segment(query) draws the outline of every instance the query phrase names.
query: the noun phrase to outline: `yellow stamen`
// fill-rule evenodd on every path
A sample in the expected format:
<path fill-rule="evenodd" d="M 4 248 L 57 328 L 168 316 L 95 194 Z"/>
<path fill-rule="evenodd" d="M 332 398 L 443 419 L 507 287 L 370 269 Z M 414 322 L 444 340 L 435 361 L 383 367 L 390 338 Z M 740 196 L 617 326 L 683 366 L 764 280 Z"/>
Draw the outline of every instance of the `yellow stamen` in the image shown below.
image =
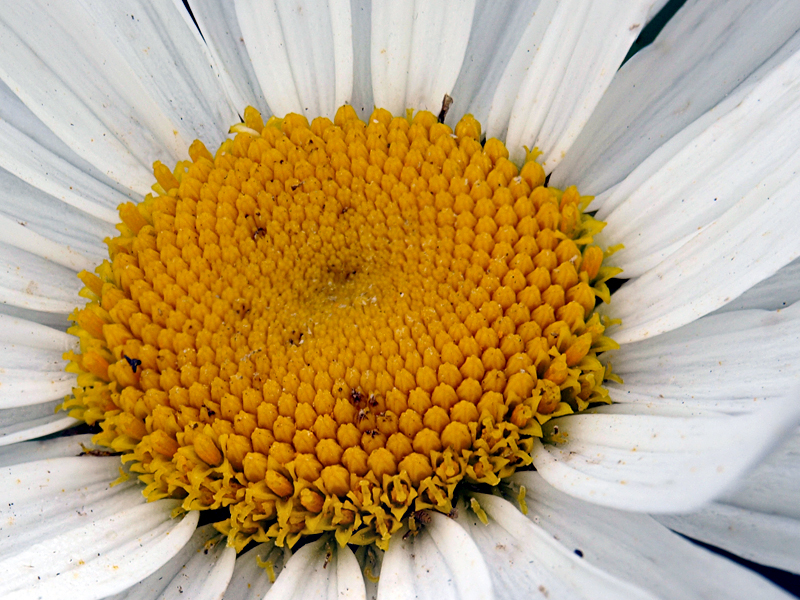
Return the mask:
<path fill-rule="evenodd" d="M 574 189 L 544 188 L 545 172 L 532 158 L 519 171 L 500 140 L 480 142 L 481 126 L 469 115 L 452 130 L 426 111 L 403 119 L 378 108 L 365 125 L 348 105 L 338 111 L 334 122 L 291 114 L 265 123 L 252 107 L 213 156 L 198 140 L 188 149 L 192 161 L 179 163 L 173 171 L 157 161 L 154 166 L 156 195 L 120 206 L 120 236 L 108 241 L 110 257 L 93 274 L 80 273 L 90 304 L 73 314 L 82 352 L 65 354 L 81 385 L 64 404 L 76 416 L 103 428 L 94 441 L 116 449 L 145 484 L 148 498 L 181 497 L 185 510 L 229 508 L 230 517 L 216 525 L 239 550 L 251 540 L 293 545 L 304 535 L 333 531 L 339 543 L 386 545 L 392 533 L 415 525 L 413 514 L 432 509 L 450 513 L 464 484 L 495 484 L 531 463 L 530 450 L 546 419 L 609 400 L 601 382 L 609 375 L 595 355 L 614 346 L 594 310 L 595 296 L 607 293 L 602 251 L 591 242 L 603 225 L 581 212 L 589 202 Z"/>

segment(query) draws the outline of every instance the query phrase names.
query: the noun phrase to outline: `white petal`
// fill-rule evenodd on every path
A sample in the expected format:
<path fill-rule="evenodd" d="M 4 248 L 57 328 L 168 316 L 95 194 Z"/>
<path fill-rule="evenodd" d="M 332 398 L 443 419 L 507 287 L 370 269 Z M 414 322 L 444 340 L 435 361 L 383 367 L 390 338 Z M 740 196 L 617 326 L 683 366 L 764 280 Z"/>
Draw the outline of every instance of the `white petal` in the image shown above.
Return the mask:
<path fill-rule="evenodd" d="M 304 109 L 299 114 L 304 114 L 311 120 L 319 116 L 333 118 L 338 107 L 349 101 L 352 93 L 353 77 L 353 44 L 349 1 L 335 0 L 331 2 L 311 2 L 305 7 L 297 7 L 288 3 L 279 4 L 278 11 L 282 29 L 286 33 L 285 40 L 294 79 Z"/>
<path fill-rule="evenodd" d="M 275 115 L 283 115 L 293 112 L 303 114 L 301 101 L 292 74 L 292 69 L 287 52 L 276 7 L 274 2 L 257 2 L 253 0 L 237 0 L 235 4 L 238 22 L 255 72 L 270 109 Z"/>
<path fill-rule="evenodd" d="M 516 473 L 511 479 L 515 491 L 522 485 L 526 488 L 527 519 L 538 525 L 570 552 L 580 552 L 582 559 L 614 577 L 652 592 L 667 600 L 682 600 L 686 598 L 723 598 L 746 600 L 753 598 L 786 598 L 780 590 L 751 571 L 702 548 L 668 531 L 648 515 L 619 511 L 580 501 L 560 492 L 549 485 L 535 472 Z"/>
<path fill-rule="evenodd" d="M 102 458 L 82 457 L 54 459 L 1 469 L 0 475 L 8 502 L 4 502 L 0 510 L 3 514 L 0 545 L 0 589 L 6 598 L 30 598 L 32 594 L 49 598 L 101 598 L 124 589 L 155 571 L 176 554 L 191 536 L 197 523 L 198 513 L 190 513 L 179 521 L 169 516 L 179 501 L 145 502 L 139 486 L 132 481 L 111 488 L 109 484 L 119 472 L 119 459 L 115 457 Z"/>
<path fill-rule="evenodd" d="M 354 79 L 351 103 L 360 118 L 365 121 L 372 113 L 374 106 L 372 86 L 371 63 L 371 15 L 372 5 L 370 0 L 352 0 L 351 7 L 353 45 L 353 75 Z"/>
<path fill-rule="evenodd" d="M 0 409 L 5 409 L 30 405 L 59 400 L 70 394 L 76 382 L 76 375 L 65 372 L 65 362 L 61 356 L 67 350 L 74 350 L 77 346 L 77 339 L 65 333 L 31 322 L 0 315 Z"/>
<path fill-rule="evenodd" d="M 618 342 L 625 343 L 659 334 L 690 322 L 718 308 L 773 274 L 800 255 L 800 239 L 795 234 L 800 223 L 800 216 L 794 209 L 794 200 L 800 192 L 800 175 L 792 172 L 800 166 L 800 151 L 792 160 L 783 164 L 775 174 L 769 176 L 722 216 L 701 231 L 657 266 L 636 279 L 629 281 L 615 295 L 610 312 L 623 320 L 623 326 L 612 334 Z"/>
<path fill-rule="evenodd" d="M 92 271 L 98 262 L 71 248 L 57 243 L 26 227 L 25 223 L 0 215 L 0 242 L 32 254 L 76 272 L 83 270 Z"/>
<path fill-rule="evenodd" d="M 583 127 L 608 86 L 631 45 L 638 35 L 653 4 L 649 1 L 606 0 L 590 3 L 580 0 L 559 2 L 544 37 L 529 65 L 519 89 L 510 117 L 506 142 L 513 160 L 520 162 L 525 158 L 523 146 L 536 146 L 543 152 L 545 169 L 550 172 L 563 157 Z"/>
<path fill-rule="evenodd" d="M 224 595 L 225 600 L 245 600 L 251 598 L 263 598 L 266 593 L 273 585 L 267 570 L 259 565 L 259 560 L 263 563 L 271 563 L 275 575 L 279 574 L 289 555 L 288 548 L 280 548 L 271 543 L 265 543 L 257 546 L 237 558 L 231 582 Z"/>
<path fill-rule="evenodd" d="M 657 16 L 660 11 L 665 7 L 669 0 L 657 0 L 651 3 L 651 7 L 647 15 L 646 23 L 648 23 Z"/>
<path fill-rule="evenodd" d="M 617 402 L 721 412 L 731 414 L 754 411 L 764 403 L 782 397 L 787 390 L 800 387 L 800 302 L 777 313 L 757 310 L 729 312 L 702 318 L 674 331 L 641 341 L 623 345 L 620 350 L 608 352 L 608 359 L 625 383 L 607 382 L 612 399 Z"/>
<path fill-rule="evenodd" d="M 427 525 L 416 535 L 395 534 L 383 559 L 378 590 L 378 600 L 391 599 L 401 600 L 424 599 L 454 600 L 487 599 L 494 597 L 489 572 L 478 547 L 464 528 L 444 515 L 430 511 L 431 523 Z"/>
<path fill-rule="evenodd" d="M 238 121 L 236 109 L 229 101 L 212 66 L 211 56 L 197 29 L 180 0 L 154 3 L 141 0 L 128 0 L 111 4 L 96 0 L 88 0 L 85 4 L 88 13 L 102 31 L 109 32 L 109 38 L 172 124 L 176 135 L 184 140 L 202 139 L 209 147 L 216 147 L 225 139 L 229 126 Z M 185 159 L 186 148 L 179 148 L 180 153 L 176 158 Z"/>
<path fill-rule="evenodd" d="M 0 410 L 0 446 L 3 446 L 40 437 L 78 425 L 80 421 L 68 416 L 63 412 L 56 412 L 56 407 L 62 403 L 64 399 L 59 399 L 50 402 Z"/>
<path fill-rule="evenodd" d="M 172 123 L 146 87 L 151 83 L 142 81 L 113 40 L 81 6 L 64 0 L 55 2 L 33 1 L 6 3 L 0 23 L 0 37 L 4 50 L 0 62 L 0 77 L 36 116 L 80 156 L 94 165 L 112 179 L 141 194 L 147 193 L 153 180 L 151 165 L 154 160 L 173 161 L 184 154 L 188 143 L 177 134 L 179 125 Z"/>
<path fill-rule="evenodd" d="M 30 310 L 68 314 L 77 306 L 85 304 L 86 300 L 78 296 L 78 292 L 82 289 L 83 285 L 73 271 L 11 246 L 0 242 L 0 303 L 7 304 Z"/>
<path fill-rule="evenodd" d="M 366 599 L 363 577 L 358 563 L 349 547 L 339 548 L 331 538 L 322 538 L 304 546 L 287 561 L 277 580 L 269 591 L 269 600 L 285 600 L 310 598 L 348 600 Z"/>
<path fill-rule="evenodd" d="M 23 344 L 0 342 L 0 368 L 13 372 L 64 373 L 65 362 L 62 357 L 63 351 L 37 348 Z M 0 372 L 0 378 L 4 374 Z"/>
<path fill-rule="evenodd" d="M 90 259 L 94 265 L 99 264 L 104 258 L 108 258 L 108 248 L 102 241 L 107 237 L 115 237 L 118 233 L 111 223 L 72 206 L 61 199 L 50 195 L 25 182 L 4 169 L 0 169 L 0 214 L 11 220 L 16 228 L 23 227 L 27 230 L 46 239 L 62 248 L 68 249 L 68 254 L 77 253 Z M 49 252 L 43 256 L 70 268 L 76 268 L 78 264 L 58 262 L 71 259 L 55 256 Z M 3 232 L 3 242 L 18 234 L 13 230 Z M 54 165 L 47 165 L 44 169 L 48 170 Z M 71 180 L 76 186 L 78 181 Z M 120 222 L 117 216 L 115 223 Z"/>
<path fill-rule="evenodd" d="M 235 4 L 228 2 L 218 2 L 211 0 L 192 0 L 189 4 L 211 55 L 216 71 L 219 75 L 233 106 L 241 112 L 248 104 L 260 110 L 264 118 L 270 115 L 265 98 L 256 77 L 252 62 L 247 52 L 236 16 Z"/>
<path fill-rule="evenodd" d="M 659 515 L 658 520 L 666 526 L 687 536 L 726 550 L 748 560 L 772 567 L 800 574 L 800 521 L 779 515 L 767 514 L 723 503 L 713 502 L 697 512 L 686 515 Z"/>
<path fill-rule="evenodd" d="M 7 304 L 0 304 L 0 316 L 21 320 L 42 325 L 48 328 L 60 331 L 65 332 L 71 324 L 66 313 L 50 313 L 25 309 Z"/>
<path fill-rule="evenodd" d="M 476 5 L 472 28 L 461 71 L 451 94 L 454 100 L 446 121 L 454 126 L 464 114 L 472 114 L 481 124 L 488 125 L 489 109 L 502 102 L 503 109 L 495 108 L 493 115 L 495 122 L 502 122 L 502 131 L 496 131 L 489 127 L 489 137 L 504 137 L 508 119 L 524 68 L 530 61 L 530 56 L 545 33 L 547 20 L 543 15 L 553 13 L 556 4 L 548 0 L 515 1 L 511 0 L 479 0 Z M 520 66 L 509 66 L 513 58 Z"/>
<path fill-rule="evenodd" d="M 624 510 L 657 513 L 677 513 L 695 510 L 727 490 L 790 432 L 800 418 L 800 407 L 794 397 L 771 403 L 750 414 L 739 416 L 668 416 L 643 406 L 615 405 L 551 420 L 544 426 L 545 438 L 552 443 L 543 445 L 537 440 L 532 454 L 534 465 L 543 478 L 558 489 L 583 500 Z"/>
<path fill-rule="evenodd" d="M 282 2 L 260 2 L 245 0 L 237 0 L 236 7 L 239 25 L 259 82 L 272 112 L 281 116 L 291 112 L 302 114 L 310 120 L 319 116 L 333 118 L 339 105 L 348 101 L 352 93 L 353 64 L 352 31 L 350 24 L 350 3 L 342 0 L 327 3 L 312 1 L 305 4 Z"/>
<path fill-rule="evenodd" d="M 512 599 L 539 593 L 544 597 L 613 599 L 622 598 L 653 599 L 654 597 L 622 579 L 618 579 L 576 556 L 571 549 L 564 546 L 537 524 L 528 519 L 513 505 L 500 498 L 483 494 L 473 494 L 489 521 L 485 526 L 471 510 L 459 521 L 464 522 L 472 538 L 480 549 L 489 569 L 497 598 Z"/>
<path fill-rule="evenodd" d="M 800 430 L 796 430 L 788 440 L 745 478 L 736 488 L 721 497 L 720 501 L 756 511 L 786 516 L 800 521 L 800 503 L 796 502 L 800 495 Z"/>
<path fill-rule="evenodd" d="M 116 223 L 119 219 L 114 207 L 130 199 L 126 196 L 85 173 L 77 167 L 42 146 L 9 123 L 0 121 L 0 166 L 26 183 L 83 212 L 110 223 Z"/>
<path fill-rule="evenodd" d="M 211 524 L 196 529 L 191 538 L 173 558 L 153 574 L 121 593 L 108 598 L 107 600 L 171 600 L 179 598 L 190 598 L 194 600 L 221 600 L 233 572 L 236 554 L 234 549 L 226 547 L 224 540 Z"/>
<path fill-rule="evenodd" d="M 771 68 L 763 67 L 724 102 L 692 124 L 662 147 L 613 190 L 597 215 L 607 223 L 600 241 L 611 244 L 625 244 L 625 248 L 614 256 L 613 262 L 624 269 L 626 277 L 638 277 L 665 259 L 714 220 L 725 218 L 726 212 L 733 211 L 739 220 L 746 218 L 755 208 L 746 209 L 741 200 L 751 197 L 760 204 L 782 188 L 796 186 L 798 157 L 794 138 L 800 134 L 800 87 L 797 83 L 797 75 L 800 71 L 800 33 L 778 54 L 790 56 Z"/>
<path fill-rule="evenodd" d="M 372 77 L 373 96 L 375 105 L 389 110 L 392 114 L 401 115 L 406 106 L 408 64 L 410 60 L 412 49 L 414 5 L 413 0 L 402 0 L 397 2 L 373 3 L 371 17 L 371 56 L 370 65 Z"/>
<path fill-rule="evenodd" d="M 779 48 L 800 26 L 800 6 L 792 0 L 733 0 L 722 3 L 711 0 L 702 0 L 686 4 L 667 24 L 654 43 L 640 51 L 619 70 L 586 126 L 565 158 L 552 175 L 550 184 L 560 187 L 576 184 L 582 193 L 599 195 L 623 179 L 657 148 L 723 99 Z"/>
<path fill-rule="evenodd" d="M 218 538 L 217 542 L 214 547 L 205 555 L 205 549 L 194 556 L 184 567 L 172 582 L 166 591 L 160 596 L 158 600 L 175 600 L 188 597 L 199 600 L 221 600 L 233 573 L 236 557 L 236 552 L 234 548 L 225 546 L 225 538 Z"/>
<path fill-rule="evenodd" d="M 445 94 L 451 93 L 461 69 L 472 26 L 476 0 L 461 0 L 457 2 L 439 3 L 422 2 L 415 6 L 414 25 L 412 36 L 412 49 L 408 66 L 406 98 L 405 106 L 429 110 L 438 114 Z"/>
<path fill-rule="evenodd" d="M 800 260 L 796 260 L 782 268 L 772 276 L 762 281 L 737 298 L 716 311 L 717 313 L 736 310 L 757 309 L 774 310 L 783 309 L 795 303 L 800 301 Z"/>
<path fill-rule="evenodd" d="M 0 165 L 34 187 L 53 194 L 62 201 L 73 205 L 99 217 L 106 215 L 118 204 L 136 196 L 131 195 L 77 154 L 52 132 L 45 125 L 15 94 L 5 83 L 0 82 L 0 137 L 3 141 L 3 150 L 0 154 Z"/>
<path fill-rule="evenodd" d="M 371 50 L 371 69 L 374 99 L 377 106 L 385 108 L 395 115 L 402 115 L 405 109 L 428 110 L 436 114 L 440 111 L 444 95 L 452 92 L 462 65 L 470 35 L 476 0 L 459 0 L 455 2 L 414 3 L 410 2 L 374 3 L 372 9 Z"/>
<path fill-rule="evenodd" d="M 554 22 L 555 13 L 558 6 L 557 0 L 542 0 L 536 7 L 531 19 L 525 22 L 527 26 L 509 58 L 501 77 L 494 83 L 499 74 L 495 73 L 486 82 L 491 86 L 486 92 L 490 103 L 488 116 L 486 118 L 486 136 L 506 139 L 511 114 L 519 95 L 521 86 L 527 81 L 527 74 L 533 61 L 546 42 L 550 44 L 544 48 L 544 53 L 554 50 L 552 34 L 548 40 L 544 40 Z M 562 12 L 560 21 L 555 23 L 556 28 L 560 26 L 564 16 Z M 521 148 L 515 148 L 515 156 L 519 155 Z"/>
<path fill-rule="evenodd" d="M 800 574 L 800 478 L 800 431 L 796 431 L 792 438 L 745 478 L 738 487 L 715 502 L 697 512 L 686 515 L 666 515 L 658 517 L 659 521 L 671 528 L 691 537 L 724 549 L 751 561 Z"/>
<path fill-rule="evenodd" d="M 0 447 L 0 467 L 3 467 L 53 458 L 68 457 L 74 457 L 84 454 L 86 449 L 102 450 L 91 443 L 92 434 L 84 434 L 80 435 L 65 435 L 43 440 L 23 442 L 6 446 Z"/>
<path fill-rule="evenodd" d="M 0 342 L 23 345 L 41 349 L 59 352 L 65 352 L 76 348 L 76 338 L 69 334 L 38 323 L 6 315 L 0 313 Z"/>
<path fill-rule="evenodd" d="M 79 156 L 28 109 L 22 101 L 10 90 L 6 84 L 0 81 L 0 120 L 4 121 L 47 151 L 57 156 L 77 168 L 81 172 L 85 174 L 118 192 L 129 195 L 130 198 L 136 198 L 134 194 L 109 178 L 91 164 Z"/>
<path fill-rule="evenodd" d="M 61 400 L 71 393 L 77 382 L 77 376 L 62 370 L 51 371 L 27 369 L 4 368 L 0 368 L 0 410 L 5 409 L 49 402 L 55 400 Z M 0 352 L 0 357 L 4 353 Z"/>
<path fill-rule="evenodd" d="M 146 502 L 135 480 L 129 480 L 116 486 L 109 485 L 120 477 L 120 457 L 76 457 L 72 456 L 16 464 L 0 469 L 0 481 L 3 485 L 5 502 L 0 508 L 3 515 L 0 539 L 0 554 L 4 557 L 25 549 L 29 544 L 55 528 L 53 521 L 60 521 L 65 530 L 93 519 L 98 519 L 113 514 L 118 497 L 132 496 L 131 505 L 139 505 Z M 91 515 L 84 508 L 91 507 Z"/>
<path fill-rule="evenodd" d="M 351 101 L 354 84 L 354 42 L 351 12 L 351 5 L 349 0 L 334 0 L 330 6 L 330 15 L 333 43 L 333 57 L 335 64 L 335 86 L 334 103 L 337 108 Z"/>

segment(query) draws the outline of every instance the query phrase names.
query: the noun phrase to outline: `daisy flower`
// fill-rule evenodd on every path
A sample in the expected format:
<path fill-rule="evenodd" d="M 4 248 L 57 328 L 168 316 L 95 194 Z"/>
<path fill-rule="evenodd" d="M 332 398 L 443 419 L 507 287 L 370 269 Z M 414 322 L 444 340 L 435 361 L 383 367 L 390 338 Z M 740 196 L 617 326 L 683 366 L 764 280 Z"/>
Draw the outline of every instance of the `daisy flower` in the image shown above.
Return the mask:
<path fill-rule="evenodd" d="M 0 7 L 0 339 L 0 595 L 5 598 L 518 598 L 781 598 L 787 593 L 754 572 L 686 540 L 685 535 L 760 564 L 800 574 L 798 350 L 800 346 L 800 216 L 795 199 L 800 188 L 800 5 L 792 0 L 688 0 L 651 44 L 619 68 L 643 28 L 664 6 L 664 0 L 578 0 L 418 2 L 235 2 L 177 1 L 12 0 Z M 625 281 L 611 297 L 607 281 L 621 273 Z"/>

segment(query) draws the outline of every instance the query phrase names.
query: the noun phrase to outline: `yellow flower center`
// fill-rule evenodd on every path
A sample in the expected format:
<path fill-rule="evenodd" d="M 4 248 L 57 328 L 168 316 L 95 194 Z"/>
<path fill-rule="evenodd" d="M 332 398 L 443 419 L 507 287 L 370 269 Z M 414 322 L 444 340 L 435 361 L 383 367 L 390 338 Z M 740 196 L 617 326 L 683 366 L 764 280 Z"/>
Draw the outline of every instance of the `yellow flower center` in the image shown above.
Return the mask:
<path fill-rule="evenodd" d="M 73 415 L 102 428 L 95 441 L 118 451 L 145 485 L 147 498 L 180 497 L 186 510 L 227 508 L 230 517 L 216 524 L 239 550 L 251 540 L 295 544 L 301 537 L 333 530 L 339 543 L 384 545 L 403 525 L 414 527 L 414 512 L 429 509 L 450 513 L 463 486 L 494 485 L 531 461 L 532 442 L 547 419 L 609 400 L 602 384 L 608 373 L 595 354 L 614 346 L 594 308 L 596 295 L 608 300 L 602 251 L 590 242 L 602 225 L 581 211 L 589 202 L 572 187 L 565 191 L 544 187 L 544 170 L 532 159 L 518 171 L 500 140 L 481 142 L 480 125 L 469 115 L 453 131 L 428 112 L 393 118 L 386 110 L 376 110 L 365 125 L 347 105 L 331 120 L 290 115 L 264 123 L 252 107 L 213 157 L 198 140 L 174 171 L 155 163 L 156 194 L 120 208 L 119 237 L 108 241 L 110 257 L 93 274 L 81 273 L 88 305 L 72 315 L 82 350 L 65 355 L 79 383 L 64 405 Z"/>

